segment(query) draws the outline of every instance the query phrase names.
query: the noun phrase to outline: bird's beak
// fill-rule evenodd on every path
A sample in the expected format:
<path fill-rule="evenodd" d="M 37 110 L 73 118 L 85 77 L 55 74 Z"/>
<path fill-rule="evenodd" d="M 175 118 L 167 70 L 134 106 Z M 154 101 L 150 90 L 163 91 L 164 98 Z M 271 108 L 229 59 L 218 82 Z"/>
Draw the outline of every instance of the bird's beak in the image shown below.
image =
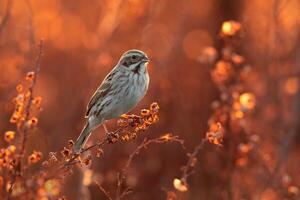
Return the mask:
<path fill-rule="evenodd" d="M 144 62 L 149 62 L 149 58 L 147 56 L 143 56 L 145 57 L 141 60 Z"/>

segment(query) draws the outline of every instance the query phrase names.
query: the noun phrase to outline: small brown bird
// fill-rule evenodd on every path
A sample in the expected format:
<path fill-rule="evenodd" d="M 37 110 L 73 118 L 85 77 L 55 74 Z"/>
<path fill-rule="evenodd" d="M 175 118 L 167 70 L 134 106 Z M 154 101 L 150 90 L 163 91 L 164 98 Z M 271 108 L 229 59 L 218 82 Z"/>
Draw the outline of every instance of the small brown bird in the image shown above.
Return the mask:
<path fill-rule="evenodd" d="M 149 60 L 147 56 L 143 51 L 137 50 L 129 50 L 123 54 L 117 64 L 105 78 L 92 97 L 87 107 L 86 118 L 86 124 L 78 138 L 74 146 L 74 150 L 77 154 L 83 148 L 89 137 L 92 131 L 102 124 L 107 132 L 104 122 L 107 120 L 119 117 L 119 116 L 128 112 L 134 108 L 137 104 L 145 95 L 147 91 L 149 82 L 149 77 L 147 67 Z"/>

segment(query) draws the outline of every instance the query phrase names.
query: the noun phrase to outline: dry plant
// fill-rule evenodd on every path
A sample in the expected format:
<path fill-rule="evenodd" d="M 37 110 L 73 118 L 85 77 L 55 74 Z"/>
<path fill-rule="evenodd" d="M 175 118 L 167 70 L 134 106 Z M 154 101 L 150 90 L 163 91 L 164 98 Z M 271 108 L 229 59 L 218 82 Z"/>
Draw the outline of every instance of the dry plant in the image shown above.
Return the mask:
<path fill-rule="evenodd" d="M 259 135 L 251 133 L 250 125 L 251 121 L 251 114 L 254 113 L 257 101 L 254 93 L 250 90 L 248 78 L 253 71 L 253 67 L 247 63 L 245 58 L 236 52 L 243 36 L 242 25 L 236 21 L 225 21 L 222 25 L 220 33 L 220 37 L 223 42 L 223 46 L 219 52 L 213 47 L 208 47 L 204 49 L 199 59 L 201 63 L 209 66 L 210 73 L 213 81 L 219 90 L 219 99 L 212 103 L 212 114 L 208 121 L 209 130 L 206 134 L 205 138 L 201 140 L 200 144 L 195 147 L 192 153 L 187 154 L 188 158 L 187 164 L 182 167 L 182 177 L 173 179 L 173 185 L 177 192 L 167 191 L 167 200 L 183 199 L 183 194 L 189 190 L 187 179 L 194 171 L 199 153 L 207 141 L 213 144 L 224 147 L 225 158 L 227 163 L 226 171 L 226 175 L 223 181 L 224 188 L 220 190 L 226 191 L 224 198 L 229 199 L 236 199 L 237 195 L 246 194 L 250 197 L 260 198 L 275 195 L 272 188 L 276 188 L 280 192 L 282 197 L 294 199 L 299 195 L 299 191 L 298 187 L 292 184 L 292 178 L 285 173 L 279 174 L 279 169 L 283 159 L 284 155 L 286 155 L 289 143 L 295 132 L 293 131 L 288 135 L 287 139 L 283 144 L 282 150 L 278 161 L 274 168 L 270 167 L 270 159 L 266 159 L 262 154 L 260 148 L 261 139 Z M 262 175 L 264 181 L 261 194 L 250 195 L 252 189 L 243 188 L 240 183 L 245 180 L 242 180 L 236 185 L 235 173 L 240 180 L 246 175 L 242 175 L 243 169 L 250 165 L 252 161 L 262 168 Z M 295 85 L 291 82 L 295 79 L 290 79 L 290 85 Z M 222 143 L 224 137 L 224 146 Z"/>
<path fill-rule="evenodd" d="M 144 132 L 152 125 L 158 122 L 158 117 L 159 107 L 157 103 L 152 103 L 148 109 L 142 109 L 140 115 L 128 114 L 122 115 L 117 122 L 118 127 L 115 131 L 108 133 L 104 139 L 84 149 L 79 153 L 73 153 L 73 147 L 74 143 L 71 139 L 61 152 L 50 152 L 48 158 L 41 163 L 43 155 L 40 151 L 35 150 L 27 156 L 27 148 L 28 138 L 38 123 L 38 119 L 37 115 L 41 108 L 41 104 L 42 98 L 34 95 L 34 91 L 40 69 L 41 58 L 43 53 L 44 42 L 40 41 L 39 50 L 35 63 L 34 71 L 26 73 L 26 83 L 17 85 L 17 90 L 18 94 L 14 99 L 15 109 L 10 120 L 11 123 L 16 125 L 16 131 L 10 130 L 5 132 L 4 139 L 8 145 L 0 149 L 0 170 L 1 198 L 6 199 L 54 199 L 52 198 L 66 199 L 66 197 L 60 197 L 60 188 L 64 181 L 65 177 L 70 176 L 73 172 L 73 167 L 77 166 L 81 168 L 87 167 L 91 164 L 93 157 L 100 157 L 104 153 L 103 146 L 107 144 L 114 144 L 118 142 L 128 142 L 135 139 Z M 175 142 L 183 144 L 183 141 L 177 137 L 170 134 L 166 134 L 160 137 L 152 139 L 145 139 L 129 157 L 126 165 L 122 171 L 118 176 L 118 187 L 116 193 L 116 199 L 121 199 L 131 193 L 129 188 L 123 189 L 123 182 L 126 176 L 127 170 L 130 166 L 133 158 L 140 153 L 141 149 L 147 149 L 150 144 L 159 144 L 171 142 Z M 110 199 L 112 199 L 99 183 L 97 183 L 100 190 Z M 33 172 L 32 168 L 39 168 Z"/>
<path fill-rule="evenodd" d="M 21 194 L 25 191 L 24 185 L 26 184 L 29 168 L 36 163 L 42 158 L 42 153 L 37 151 L 32 152 L 28 157 L 25 157 L 26 153 L 26 149 L 27 141 L 29 136 L 36 126 L 38 122 L 37 114 L 41 107 L 41 97 L 34 96 L 34 91 L 40 68 L 40 64 L 43 51 L 43 41 L 40 41 L 39 50 L 35 63 L 34 71 L 28 72 L 26 76 L 26 83 L 17 85 L 16 89 L 18 94 L 13 100 L 15 107 L 15 109 L 9 121 L 16 126 L 16 131 L 10 130 L 5 132 L 4 139 L 6 141 L 7 145 L 1 149 L 0 159 L 1 177 L 0 175 L 1 183 L 1 195 L 3 199 L 10 199 Z"/>
<path fill-rule="evenodd" d="M 245 118 L 245 114 L 252 111 L 255 106 L 255 96 L 244 88 L 242 80 L 244 74 L 249 70 L 249 66 L 245 62 L 245 58 L 235 52 L 235 46 L 238 45 L 242 35 L 241 24 L 235 21 L 225 21 L 222 25 L 220 36 L 224 43 L 224 47 L 222 48 L 219 57 L 217 50 L 213 47 L 209 47 L 205 48 L 199 58 L 199 62 L 208 66 L 213 81 L 220 91 L 218 100 L 215 100 L 212 104 L 212 114 L 208 122 L 209 129 L 206 135 L 194 149 L 192 153 L 187 153 L 188 160 L 186 164 L 181 168 L 182 174 L 180 178 L 175 178 L 173 181 L 173 185 L 177 192 L 171 191 L 167 192 L 167 200 L 178 199 L 182 199 L 182 193 L 186 192 L 190 189 L 186 180 L 195 172 L 195 168 L 200 151 L 207 142 L 224 148 L 223 150 L 227 151 L 229 156 L 231 156 L 234 145 L 232 141 L 232 133 L 239 127 L 244 126 L 246 122 L 243 119 Z M 230 181 L 226 184 L 229 185 L 227 192 L 229 199 L 232 199 L 231 192 Z M 241 148 L 246 149 L 250 149 L 249 145 L 245 145 Z M 228 158 L 228 163 L 232 163 L 232 158 Z M 225 138 L 225 147 L 223 144 L 223 138 Z"/>
<path fill-rule="evenodd" d="M 150 139 L 149 140 L 146 136 L 144 139 L 135 149 L 128 157 L 128 158 L 124 167 L 117 175 L 117 186 L 114 198 L 110 195 L 110 193 L 106 191 L 102 185 L 97 182 L 96 183 L 99 189 L 104 193 L 108 200 L 109 200 L 113 199 L 119 200 L 123 199 L 133 192 L 133 189 L 126 185 L 126 180 L 128 175 L 128 171 L 130 167 L 132 164 L 134 158 L 140 154 L 142 150 L 147 150 L 151 145 L 155 144 L 176 143 L 180 145 L 183 149 L 185 149 L 184 145 L 184 141 L 177 136 L 175 136 L 169 133 L 165 134 L 160 136 L 156 138 Z"/>

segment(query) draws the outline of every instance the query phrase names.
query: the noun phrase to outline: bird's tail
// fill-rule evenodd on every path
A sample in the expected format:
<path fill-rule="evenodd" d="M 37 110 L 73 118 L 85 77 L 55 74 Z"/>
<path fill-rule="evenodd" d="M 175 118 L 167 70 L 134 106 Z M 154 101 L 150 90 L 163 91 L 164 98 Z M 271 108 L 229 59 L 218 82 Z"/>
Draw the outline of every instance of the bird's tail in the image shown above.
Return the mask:
<path fill-rule="evenodd" d="M 92 129 L 89 125 L 89 123 L 87 122 L 76 141 L 74 147 L 74 149 L 73 149 L 75 153 L 79 153 L 80 151 L 85 145 L 90 135 L 91 135 Z"/>

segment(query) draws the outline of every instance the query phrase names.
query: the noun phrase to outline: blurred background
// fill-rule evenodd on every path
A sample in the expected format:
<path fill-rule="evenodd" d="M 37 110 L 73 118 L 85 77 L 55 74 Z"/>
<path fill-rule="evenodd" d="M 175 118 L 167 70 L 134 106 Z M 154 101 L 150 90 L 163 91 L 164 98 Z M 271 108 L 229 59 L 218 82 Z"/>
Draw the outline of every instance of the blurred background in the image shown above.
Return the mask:
<path fill-rule="evenodd" d="M 246 117 L 238 121 L 239 129 L 232 128 L 224 135 L 224 148 L 218 148 L 212 145 L 206 145 L 199 155 L 196 170 L 189 180 L 189 190 L 180 197 L 184 199 L 264 199 L 268 200 L 287 199 L 299 199 L 300 178 L 299 173 L 300 161 L 299 146 L 300 142 L 299 129 L 300 112 L 299 108 L 300 38 L 300 0 L 215 0 L 165 1 L 142 0 L 0 0 L 0 132 L 13 128 L 9 121 L 13 109 L 12 98 L 16 95 L 15 87 L 33 67 L 39 41 L 44 38 L 45 44 L 36 94 L 42 97 L 42 111 L 39 116 L 39 126 L 30 137 L 29 150 L 37 149 L 46 154 L 51 151 L 60 151 L 66 144 L 69 139 L 76 139 L 83 126 L 86 107 L 90 97 L 106 75 L 114 66 L 124 51 L 135 48 L 145 51 L 150 58 L 149 71 L 151 79 L 148 94 L 133 112 L 138 112 L 155 101 L 160 104 L 160 120 L 145 133 L 149 138 L 172 132 L 185 140 L 186 151 L 190 153 L 205 135 L 212 112 L 212 104 L 221 97 L 220 89 L 211 78 L 211 66 L 203 61 L 201 56 L 208 47 L 212 48 L 213 60 L 221 58 L 222 50 L 226 44 L 219 34 L 224 21 L 235 20 L 240 23 L 242 31 L 235 51 L 246 61 L 251 70 L 244 78 L 243 88 L 256 97 L 255 109 Z M 126 199 L 166 199 L 166 191 L 173 190 L 172 180 L 181 175 L 180 167 L 187 162 L 186 152 L 178 145 L 177 144 L 155 145 L 143 152 L 133 161 L 127 182 L 135 191 Z M 92 161 L 93 176 L 109 191 L 113 194 L 115 189 L 116 173 L 122 169 L 129 155 L 143 139 L 142 137 L 127 143 L 105 147 L 103 157 Z M 79 173 L 74 173 L 59 190 L 70 199 L 78 199 Z M 243 157 L 239 151 L 254 134 L 256 138 L 257 146 L 254 155 Z M 82 199 L 104 199 L 104 194 L 92 183 L 86 187 L 88 196 Z M 103 137 L 104 130 L 100 127 L 93 135 L 89 142 Z M 107 124 L 110 130 L 116 128 L 116 121 L 113 120 Z M 265 170 L 273 172 L 272 179 L 265 177 Z"/>

